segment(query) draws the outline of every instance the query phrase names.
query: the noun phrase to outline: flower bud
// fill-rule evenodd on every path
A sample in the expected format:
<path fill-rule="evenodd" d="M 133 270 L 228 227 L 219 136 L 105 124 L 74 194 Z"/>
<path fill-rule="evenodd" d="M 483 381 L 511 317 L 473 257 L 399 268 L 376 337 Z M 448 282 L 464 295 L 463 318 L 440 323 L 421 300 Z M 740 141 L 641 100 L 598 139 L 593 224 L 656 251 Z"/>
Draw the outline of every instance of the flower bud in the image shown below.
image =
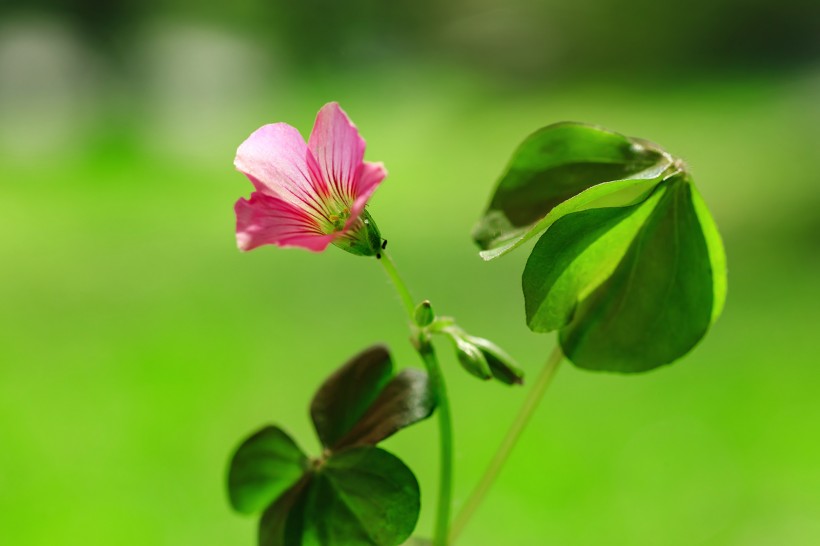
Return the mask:
<path fill-rule="evenodd" d="M 488 365 L 493 377 L 503 383 L 510 385 L 516 384 L 519 385 L 523 384 L 524 373 L 510 356 L 495 344 L 485 339 L 472 336 L 467 336 L 468 341 L 481 352 Z"/>
<path fill-rule="evenodd" d="M 459 361 L 463 368 L 471 374 L 483 380 L 490 380 L 493 376 L 489 364 L 482 351 L 476 346 L 466 339 L 460 336 L 451 334 L 451 337 L 455 343 L 456 353 Z"/>
<path fill-rule="evenodd" d="M 422 328 L 429 325 L 433 322 L 435 315 L 429 300 L 424 300 L 415 308 L 415 321 L 418 326 Z"/>

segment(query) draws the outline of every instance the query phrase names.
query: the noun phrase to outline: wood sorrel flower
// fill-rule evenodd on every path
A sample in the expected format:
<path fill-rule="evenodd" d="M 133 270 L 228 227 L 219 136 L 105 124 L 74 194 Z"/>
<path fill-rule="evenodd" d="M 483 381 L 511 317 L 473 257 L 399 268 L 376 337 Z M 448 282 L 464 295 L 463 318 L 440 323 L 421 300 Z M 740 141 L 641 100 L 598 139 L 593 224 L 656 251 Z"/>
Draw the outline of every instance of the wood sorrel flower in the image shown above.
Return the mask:
<path fill-rule="evenodd" d="M 369 256 L 379 253 L 381 238 L 377 227 L 365 209 L 368 200 L 387 173 L 382 163 L 363 162 L 365 142 L 343 110 L 335 102 L 324 105 L 319 112 L 307 144 L 296 128 L 284 123 L 265 125 L 257 130 L 239 146 L 234 163 L 237 169 L 248 177 L 256 189 L 249 199 L 240 198 L 235 205 L 237 245 L 241 250 L 248 251 L 262 245 L 273 244 L 282 247 L 300 247 L 316 252 L 322 251 L 331 243 L 354 254 Z"/>

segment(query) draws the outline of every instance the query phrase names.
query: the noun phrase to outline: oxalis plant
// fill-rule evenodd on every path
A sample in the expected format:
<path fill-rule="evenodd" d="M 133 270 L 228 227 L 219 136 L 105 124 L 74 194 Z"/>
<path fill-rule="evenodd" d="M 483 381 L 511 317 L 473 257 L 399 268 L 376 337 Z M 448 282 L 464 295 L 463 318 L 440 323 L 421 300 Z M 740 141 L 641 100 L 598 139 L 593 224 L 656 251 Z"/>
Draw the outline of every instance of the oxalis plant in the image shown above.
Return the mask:
<path fill-rule="evenodd" d="M 246 251 L 265 245 L 302 248 L 319 253 L 331 245 L 379 263 L 393 283 L 404 309 L 411 340 L 425 369 L 406 368 L 396 374 L 388 349 L 380 344 L 363 350 L 325 379 L 310 402 L 310 414 L 323 451 L 309 457 L 280 426 L 267 425 L 241 442 L 230 461 L 227 481 L 231 506 L 243 514 L 259 514 L 259 546 L 357 545 L 452 544 L 483 500 L 563 359 L 582 369 L 623 373 L 644 372 L 679 360 L 702 339 L 721 311 L 726 293 L 726 264 L 721 238 L 685 164 L 651 142 L 580 123 L 559 123 L 542 128 L 526 138 L 513 155 L 472 235 L 485 261 L 498 258 L 538 236 L 522 274 L 526 322 L 534 333 L 558 332 L 558 343 L 543 367 L 487 471 L 455 519 L 451 523 L 453 464 L 452 416 L 444 377 L 432 339 L 445 336 L 453 346 L 459 363 L 472 376 L 509 385 L 523 384 L 523 373 L 510 356 L 489 340 L 466 333 L 452 317 L 436 315 L 429 301 L 416 301 L 399 275 L 366 202 L 387 174 L 383 164 L 363 161 L 365 142 L 339 105 L 331 102 L 320 110 L 307 144 L 296 129 L 282 122 L 259 128 L 239 147 L 234 165 L 251 180 L 256 191 L 235 203 L 238 247 Z M 420 513 L 421 492 L 412 471 L 395 455 L 377 447 L 383 439 L 435 413 L 438 417 L 440 464 L 436 517 L 431 541 L 411 537 Z"/>

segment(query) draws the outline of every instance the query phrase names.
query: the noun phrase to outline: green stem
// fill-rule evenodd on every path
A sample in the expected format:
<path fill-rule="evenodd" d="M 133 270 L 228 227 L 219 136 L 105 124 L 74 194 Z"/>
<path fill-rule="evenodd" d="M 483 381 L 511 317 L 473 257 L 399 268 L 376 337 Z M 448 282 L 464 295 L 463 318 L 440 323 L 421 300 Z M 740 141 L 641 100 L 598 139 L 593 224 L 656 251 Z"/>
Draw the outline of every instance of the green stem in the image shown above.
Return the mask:
<path fill-rule="evenodd" d="M 380 260 L 387 274 L 393 283 L 411 322 L 414 322 L 415 308 L 415 303 L 407 287 L 400 277 L 396 268 L 389 254 L 384 249 L 381 253 Z"/>
<path fill-rule="evenodd" d="M 456 517 L 450 537 L 450 541 L 454 542 L 479 507 L 510 455 L 520 436 L 533 414 L 556 372 L 558 367 L 564 356 L 558 343 L 542 369 L 519 412 L 479 483 L 473 491 L 464 506 Z"/>
<path fill-rule="evenodd" d="M 452 501 L 453 461 L 453 440 L 452 421 L 445 381 L 428 333 L 421 330 L 413 340 L 414 344 L 426 367 L 436 399 L 439 428 L 440 469 L 438 506 L 433 539 L 433 546 L 447 546 L 449 538 L 450 513 Z M 394 284 L 411 324 L 415 325 L 415 303 L 407 287 L 402 280 L 389 254 L 382 252 L 380 260 L 388 276 Z"/>
<path fill-rule="evenodd" d="M 444 378 L 432 345 L 427 340 L 419 348 L 419 352 L 425 364 L 434 390 L 436 394 L 440 436 L 440 470 L 438 506 L 433 541 L 433 546 L 446 546 L 448 542 L 451 504 L 452 504 L 453 462 L 453 440 L 452 421 Z"/>

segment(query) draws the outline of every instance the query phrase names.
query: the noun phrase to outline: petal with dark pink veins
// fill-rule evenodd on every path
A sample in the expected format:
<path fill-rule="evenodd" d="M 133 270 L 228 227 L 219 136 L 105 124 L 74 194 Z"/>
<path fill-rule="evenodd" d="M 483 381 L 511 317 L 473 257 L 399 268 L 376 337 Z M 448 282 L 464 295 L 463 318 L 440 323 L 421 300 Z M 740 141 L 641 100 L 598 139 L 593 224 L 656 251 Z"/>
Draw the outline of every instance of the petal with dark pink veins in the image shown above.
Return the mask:
<path fill-rule="evenodd" d="M 293 127 L 283 122 L 264 126 L 252 133 L 248 139 L 239 146 L 234 163 L 237 169 L 245 174 L 255 186 L 258 192 L 281 199 L 315 216 L 327 216 L 328 212 L 316 186 L 319 176 L 318 169 L 300 133 Z"/>
<path fill-rule="evenodd" d="M 351 207 L 351 219 L 356 219 L 364 209 L 368 201 L 377 188 L 387 175 L 387 171 L 382 163 L 363 162 L 360 168 L 354 188 L 354 193 L 355 199 Z"/>
<path fill-rule="evenodd" d="M 333 241 L 337 234 L 324 234 L 314 218 L 298 207 L 282 199 L 254 191 L 249 200 L 242 198 L 237 201 L 235 208 L 237 222 L 236 227 L 237 246 L 245 252 L 266 244 L 272 244 L 282 247 L 300 247 L 316 252 L 321 252 Z"/>
<path fill-rule="evenodd" d="M 322 178 L 327 183 L 338 199 L 350 204 L 358 197 L 356 193 L 357 176 L 364 156 L 365 144 L 356 127 L 337 103 L 333 102 L 322 107 L 318 114 L 308 142 L 308 147 L 315 158 Z"/>

